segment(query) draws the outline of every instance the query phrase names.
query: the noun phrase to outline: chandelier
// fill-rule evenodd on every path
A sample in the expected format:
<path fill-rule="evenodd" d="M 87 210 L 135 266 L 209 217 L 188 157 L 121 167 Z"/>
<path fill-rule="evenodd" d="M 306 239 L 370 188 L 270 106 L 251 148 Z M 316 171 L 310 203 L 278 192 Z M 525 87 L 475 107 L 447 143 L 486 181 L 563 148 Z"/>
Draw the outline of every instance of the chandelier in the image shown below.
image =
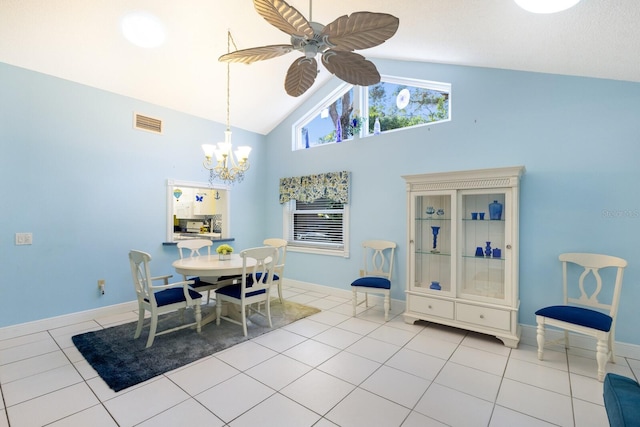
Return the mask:
<path fill-rule="evenodd" d="M 240 146 L 233 152 L 231 140 L 230 119 L 230 63 L 227 63 L 227 84 L 226 88 L 227 92 L 225 141 L 217 143 L 217 145 L 207 144 L 202 145 L 205 155 L 203 166 L 210 171 L 209 179 L 210 185 L 215 180 L 220 180 L 228 184 L 240 182 L 244 179 L 245 173 L 249 168 L 248 157 L 252 148 L 248 146 Z M 229 30 L 228 32 L 228 52 L 230 52 L 231 44 L 237 49 Z"/>

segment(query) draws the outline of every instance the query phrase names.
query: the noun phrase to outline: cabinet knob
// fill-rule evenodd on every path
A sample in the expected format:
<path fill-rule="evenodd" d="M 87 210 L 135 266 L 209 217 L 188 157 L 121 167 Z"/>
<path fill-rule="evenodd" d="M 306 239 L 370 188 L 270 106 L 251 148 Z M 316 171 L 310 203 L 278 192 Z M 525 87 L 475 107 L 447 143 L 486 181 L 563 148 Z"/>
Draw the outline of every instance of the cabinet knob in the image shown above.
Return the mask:
<path fill-rule="evenodd" d="M 427 306 L 429 307 L 427 308 L 432 309 L 432 306 L 430 305 Z"/>
<path fill-rule="evenodd" d="M 484 315 L 482 314 L 478 317 L 480 317 L 480 319 L 484 319 Z"/>
<path fill-rule="evenodd" d="M 512 247 L 513 246 L 509 244 L 507 245 L 506 246 L 507 249 L 511 249 Z"/>

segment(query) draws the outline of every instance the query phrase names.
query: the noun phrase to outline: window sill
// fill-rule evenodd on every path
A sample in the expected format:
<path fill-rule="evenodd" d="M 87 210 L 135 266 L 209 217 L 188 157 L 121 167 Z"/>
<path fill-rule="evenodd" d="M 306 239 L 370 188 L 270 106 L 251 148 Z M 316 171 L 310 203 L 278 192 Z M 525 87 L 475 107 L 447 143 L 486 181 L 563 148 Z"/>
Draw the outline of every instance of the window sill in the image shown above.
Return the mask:
<path fill-rule="evenodd" d="M 295 252 L 311 254 L 331 256 L 349 258 L 349 252 L 346 250 L 334 250 L 317 248 L 296 246 L 288 245 L 286 250 L 289 252 Z"/>

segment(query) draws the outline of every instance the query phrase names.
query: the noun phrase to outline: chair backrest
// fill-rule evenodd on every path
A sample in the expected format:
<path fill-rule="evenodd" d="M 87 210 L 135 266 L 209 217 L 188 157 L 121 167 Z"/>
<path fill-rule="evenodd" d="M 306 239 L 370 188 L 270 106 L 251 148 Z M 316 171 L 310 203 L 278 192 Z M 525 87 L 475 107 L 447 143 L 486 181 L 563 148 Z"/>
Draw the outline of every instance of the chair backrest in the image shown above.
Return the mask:
<path fill-rule="evenodd" d="M 155 299 L 153 297 L 151 288 L 152 284 L 151 273 L 150 274 L 149 264 L 151 257 L 149 254 L 141 251 L 131 250 L 129 253 L 130 266 L 135 289 L 138 300 L 146 300 L 154 303 Z"/>
<path fill-rule="evenodd" d="M 378 240 L 370 240 L 362 242 L 363 252 L 363 270 L 360 271 L 360 276 L 363 277 L 370 276 L 383 277 L 391 280 L 393 270 L 394 256 L 394 252 L 396 247 L 396 243 L 390 241 Z"/>
<path fill-rule="evenodd" d="M 204 255 L 210 255 L 210 249 L 213 244 L 211 240 L 207 239 L 190 239 L 188 240 L 182 240 L 178 241 L 177 245 L 179 253 L 180 259 L 184 258 L 183 250 L 190 250 L 189 257 L 199 256 Z M 206 247 L 206 254 L 200 252 L 201 249 Z"/>
<path fill-rule="evenodd" d="M 272 284 L 274 271 L 276 263 L 278 249 L 271 246 L 258 247 L 247 249 L 240 252 L 240 256 L 243 260 L 242 289 L 242 297 L 247 293 L 269 288 Z M 253 259 L 257 262 L 252 266 L 247 266 L 247 259 Z M 247 288 L 247 282 L 252 285 Z"/>
<path fill-rule="evenodd" d="M 281 277 L 283 272 L 286 260 L 286 254 L 288 242 L 286 240 L 278 238 L 268 238 L 263 241 L 264 245 L 273 247 L 278 250 L 278 254 L 276 262 L 275 270 L 277 274 Z"/>
<path fill-rule="evenodd" d="M 624 269 L 627 265 L 627 261 L 617 257 L 606 255 L 587 253 L 564 253 L 559 256 L 563 270 L 563 288 L 565 304 L 577 305 L 604 310 L 614 319 L 617 312 L 621 289 Z M 605 285 L 614 287 L 604 293 L 612 296 L 606 298 L 607 302 L 603 302 L 598 299 L 603 288 L 603 279 L 599 271 L 605 268 L 615 268 L 615 278 L 607 278 Z M 575 280 L 570 280 L 569 274 L 570 264 L 576 264 L 581 271 L 579 275 L 575 272 L 571 277 L 578 276 Z M 591 274 L 594 278 L 586 280 Z M 579 295 L 577 298 L 572 295 Z M 595 283 L 590 282 L 595 279 Z"/>

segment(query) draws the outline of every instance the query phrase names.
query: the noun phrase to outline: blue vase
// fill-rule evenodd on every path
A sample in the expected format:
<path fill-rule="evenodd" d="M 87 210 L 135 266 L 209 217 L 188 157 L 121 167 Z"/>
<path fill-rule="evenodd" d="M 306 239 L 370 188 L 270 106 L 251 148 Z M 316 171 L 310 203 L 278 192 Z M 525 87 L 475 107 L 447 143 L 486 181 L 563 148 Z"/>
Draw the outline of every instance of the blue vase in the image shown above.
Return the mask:
<path fill-rule="evenodd" d="M 437 237 L 439 233 L 440 227 L 438 226 L 432 226 L 433 242 L 433 249 L 430 251 L 433 253 L 439 253 L 439 251 L 437 248 Z"/>
<path fill-rule="evenodd" d="M 491 202 L 488 207 L 489 208 L 490 220 L 500 220 L 502 216 L 503 206 L 503 205 L 496 200 L 494 200 L 492 204 Z"/>
<path fill-rule="evenodd" d="M 492 253 L 492 249 L 490 245 L 491 242 L 486 242 L 485 252 L 485 256 L 487 257 L 491 257 Z"/>
<path fill-rule="evenodd" d="M 482 247 L 477 247 L 476 249 L 475 256 L 479 257 L 483 257 L 484 256 L 483 249 Z"/>
<path fill-rule="evenodd" d="M 441 286 L 438 281 L 432 281 L 430 287 L 430 289 L 437 290 L 441 290 Z"/>

